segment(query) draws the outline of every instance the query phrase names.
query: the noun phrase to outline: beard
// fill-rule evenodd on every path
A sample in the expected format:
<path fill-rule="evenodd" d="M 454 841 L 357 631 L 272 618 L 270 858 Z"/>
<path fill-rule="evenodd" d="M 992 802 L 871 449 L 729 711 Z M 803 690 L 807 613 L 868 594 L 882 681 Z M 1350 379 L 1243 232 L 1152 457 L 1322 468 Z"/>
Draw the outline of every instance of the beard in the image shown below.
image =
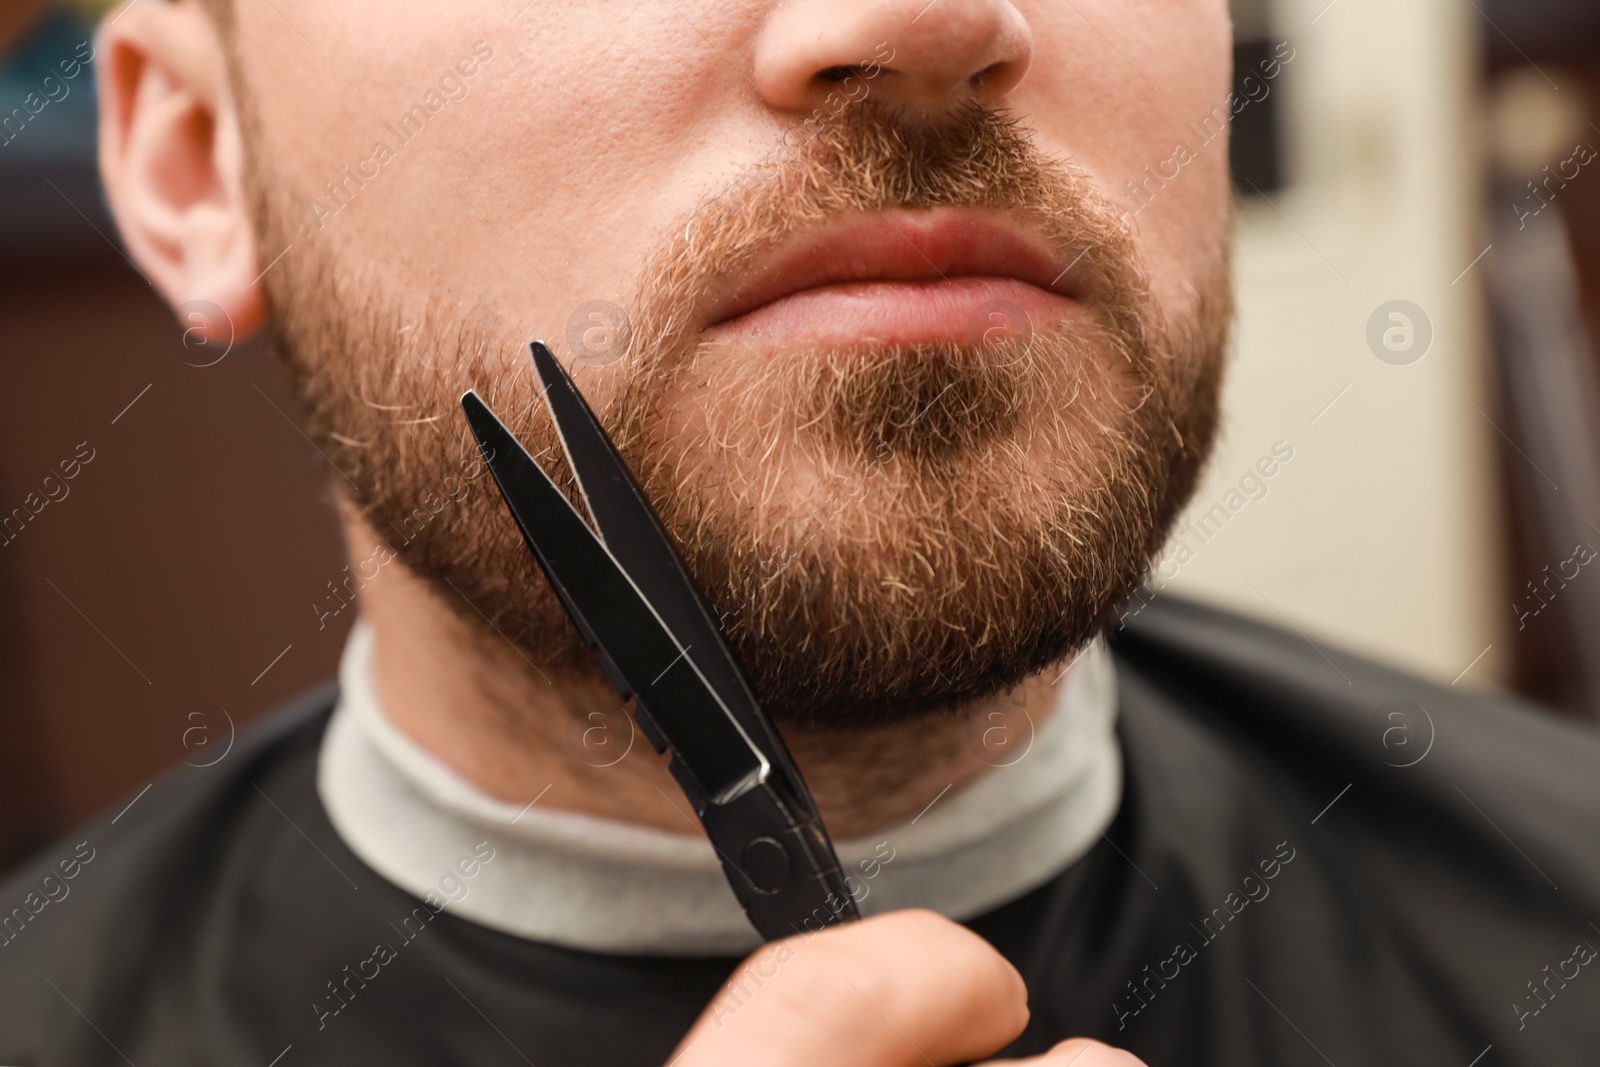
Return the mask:
<path fill-rule="evenodd" d="M 1196 481 L 1213 436 L 1230 301 L 1225 247 L 1182 321 L 1168 321 L 1152 298 L 1135 242 L 1111 205 L 1073 164 L 1045 157 L 1018 126 L 994 112 L 972 106 L 937 124 L 911 123 L 868 102 L 842 113 L 794 151 L 784 147 L 675 222 L 626 301 L 626 324 L 600 361 L 553 343 L 641 484 L 763 705 L 780 722 L 839 731 L 899 722 L 967 707 L 1063 660 L 1104 630 L 1144 575 Z M 297 247 L 268 278 L 275 339 L 338 489 L 402 563 L 431 587 L 485 645 L 507 639 L 545 674 L 594 674 L 593 659 L 571 627 L 488 478 L 456 402 L 474 387 L 575 503 L 579 498 L 525 355 L 531 324 L 377 269 L 381 256 L 302 237 L 308 199 L 250 150 L 260 248 Z M 747 274 L 788 235 L 853 213 L 953 205 L 999 210 L 1046 239 L 1059 256 L 1085 313 L 1055 322 L 1019 322 L 1017 309 L 998 309 L 1002 328 L 982 341 L 887 345 L 865 338 L 848 346 L 759 354 L 709 339 L 683 309 Z"/>

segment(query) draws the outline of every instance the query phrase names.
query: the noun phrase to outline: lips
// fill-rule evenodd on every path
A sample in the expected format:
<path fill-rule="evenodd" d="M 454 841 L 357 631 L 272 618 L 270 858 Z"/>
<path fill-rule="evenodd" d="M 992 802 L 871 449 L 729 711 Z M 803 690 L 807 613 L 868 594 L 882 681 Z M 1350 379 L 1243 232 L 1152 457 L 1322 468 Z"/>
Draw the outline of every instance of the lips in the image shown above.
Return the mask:
<path fill-rule="evenodd" d="M 1000 214 L 964 208 L 864 213 L 822 230 L 794 235 L 769 259 L 715 299 L 706 312 L 707 340 L 745 343 L 776 350 L 791 346 L 841 347 L 870 342 L 887 345 L 949 341 L 977 345 L 996 323 L 1031 332 L 1080 311 L 1078 286 L 1067 269 L 1073 261 Z"/>

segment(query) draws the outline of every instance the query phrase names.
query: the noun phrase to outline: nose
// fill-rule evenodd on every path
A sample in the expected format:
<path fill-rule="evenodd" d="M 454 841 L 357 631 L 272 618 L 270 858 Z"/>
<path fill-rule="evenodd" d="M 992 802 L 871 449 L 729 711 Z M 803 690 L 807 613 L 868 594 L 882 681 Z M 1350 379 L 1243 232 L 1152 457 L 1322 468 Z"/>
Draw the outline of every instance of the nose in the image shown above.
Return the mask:
<path fill-rule="evenodd" d="M 788 0 L 777 5 L 756 40 L 754 83 L 769 106 L 782 111 L 807 112 L 823 105 L 831 93 L 838 98 L 880 97 L 917 112 L 937 116 L 969 101 L 993 106 L 1022 80 L 1032 55 L 1032 30 L 1011 0 Z"/>

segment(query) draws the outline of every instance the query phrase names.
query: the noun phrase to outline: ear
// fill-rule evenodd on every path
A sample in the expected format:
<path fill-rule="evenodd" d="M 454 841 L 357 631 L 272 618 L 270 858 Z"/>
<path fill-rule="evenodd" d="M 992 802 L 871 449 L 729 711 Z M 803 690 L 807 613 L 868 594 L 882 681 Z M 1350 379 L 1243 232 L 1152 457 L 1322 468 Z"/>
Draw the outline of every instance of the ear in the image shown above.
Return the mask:
<path fill-rule="evenodd" d="M 101 175 L 112 212 L 131 257 L 189 326 L 209 341 L 225 342 L 257 330 L 264 316 L 265 300 L 257 281 L 259 256 L 242 178 L 243 154 L 238 118 L 228 83 L 224 45 L 212 20 L 194 0 L 151 4 L 132 0 L 106 18 L 98 37 L 99 157 Z M 197 313 L 187 306 L 194 301 L 215 306 Z"/>

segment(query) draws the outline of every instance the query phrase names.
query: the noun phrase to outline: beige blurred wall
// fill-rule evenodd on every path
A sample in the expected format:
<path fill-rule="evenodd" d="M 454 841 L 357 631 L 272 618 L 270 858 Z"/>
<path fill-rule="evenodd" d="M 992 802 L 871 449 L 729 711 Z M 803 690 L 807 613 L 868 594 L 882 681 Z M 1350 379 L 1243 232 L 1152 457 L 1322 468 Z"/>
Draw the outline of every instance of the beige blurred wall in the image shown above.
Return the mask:
<path fill-rule="evenodd" d="M 1177 542 L 1154 584 L 1212 601 L 1299 629 L 1315 644 L 1341 645 L 1459 685 L 1497 685 L 1509 671 L 1508 605 L 1500 604 L 1500 515 L 1484 314 L 1480 295 L 1483 261 L 1461 275 L 1487 243 L 1479 226 L 1477 153 L 1469 120 L 1477 87 L 1473 7 L 1454 0 L 1283 0 L 1272 13 L 1276 32 L 1297 50 L 1280 81 L 1291 184 L 1266 202 L 1249 197 L 1239 212 L 1236 275 L 1239 310 L 1221 445 L 1187 520 L 1221 503 L 1240 504 L 1224 524 L 1179 527 L 1193 557 L 1180 564 Z M 1368 318 L 1379 305 L 1396 298 L 1413 301 L 1432 319 L 1432 348 L 1416 363 L 1397 367 L 1379 360 L 1366 343 Z M 1294 452 L 1251 498 L 1226 494 L 1278 441 Z"/>

